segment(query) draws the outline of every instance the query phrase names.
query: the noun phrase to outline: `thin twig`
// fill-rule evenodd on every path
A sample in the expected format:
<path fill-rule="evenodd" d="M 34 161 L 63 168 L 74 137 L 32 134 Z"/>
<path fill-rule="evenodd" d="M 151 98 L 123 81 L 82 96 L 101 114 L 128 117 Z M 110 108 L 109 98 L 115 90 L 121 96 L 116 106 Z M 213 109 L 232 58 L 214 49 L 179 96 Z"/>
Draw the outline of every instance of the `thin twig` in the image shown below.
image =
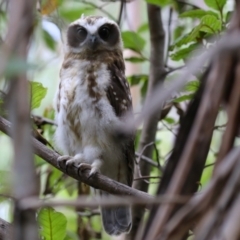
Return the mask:
<path fill-rule="evenodd" d="M 156 154 L 156 159 L 158 164 L 158 168 L 162 170 L 160 171 L 163 171 L 163 169 L 160 163 L 160 158 L 159 151 L 156 145 L 156 144 L 155 142 L 153 146 Z"/>
<path fill-rule="evenodd" d="M 42 125 L 48 124 L 50 125 L 57 126 L 57 123 L 55 121 L 51 120 L 51 119 L 36 115 L 32 115 L 32 117 L 37 126 Z"/>
<path fill-rule="evenodd" d="M 144 155 L 139 154 L 141 153 L 135 152 L 135 156 L 139 158 L 141 159 L 139 160 L 143 160 L 155 167 L 159 167 L 159 165 L 150 158 L 149 158 Z M 161 167 L 160 165 L 160 170 L 162 170 Z"/>
<path fill-rule="evenodd" d="M 118 20 L 117 22 L 120 28 L 121 25 L 121 21 L 124 7 L 125 3 L 124 0 L 122 0 L 120 6 L 120 7 L 119 15 Z"/>
<path fill-rule="evenodd" d="M 99 10 L 110 18 L 114 20 L 116 22 L 117 22 L 117 18 L 116 20 L 113 15 L 112 15 L 107 11 L 104 10 L 103 7 L 104 6 L 107 4 L 105 4 L 102 6 L 99 6 L 95 4 L 92 2 L 87 1 L 83 0 L 80 1 L 83 3 L 89 5 L 96 9 L 100 9 Z"/>
<path fill-rule="evenodd" d="M 166 51 L 167 51 L 165 59 L 165 65 L 167 65 L 169 56 L 169 49 L 171 42 L 171 30 L 172 16 L 173 10 L 171 6 L 169 10 L 168 26 L 167 31 L 168 35 L 168 39 Z"/>
<path fill-rule="evenodd" d="M 152 143 L 147 144 L 143 147 L 137 160 L 136 161 L 136 168 L 138 169 L 138 173 L 139 177 L 142 177 L 141 169 L 140 164 L 141 157 L 145 150 L 149 147 L 155 144 L 153 143 L 155 142 L 150 142 Z M 149 181 L 145 180 L 144 179 L 145 183 L 149 184 Z"/>

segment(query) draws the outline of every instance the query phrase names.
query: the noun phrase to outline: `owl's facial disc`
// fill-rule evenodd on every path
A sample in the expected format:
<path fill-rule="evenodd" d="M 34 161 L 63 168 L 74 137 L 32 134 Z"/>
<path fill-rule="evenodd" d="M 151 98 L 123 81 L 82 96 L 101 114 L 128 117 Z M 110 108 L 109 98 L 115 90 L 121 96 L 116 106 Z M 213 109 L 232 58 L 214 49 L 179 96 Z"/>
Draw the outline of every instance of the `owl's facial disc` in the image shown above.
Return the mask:
<path fill-rule="evenodd" d="M 84 49 L 87 49 L 91 51 L 104 50 L 104 49 L 108 50 L 118 48 L 121 43 L 120 40 L 120 34 L 118 28 L 115 24 L 106 23 L 104 24 L 94 31 L 88 29 L 88 25 L 86 25 L 82 26 L 78 24 L 69 26 L 67 34 L 68 45 L 76 49 L 79 49 L 79 51 L 84 51 Z"/>
<path fill-rule="evenodd" d="M 77 48 L 78 48 L 82 45 L 83 45 L 87 38 L 88 34 L 87 30 L 83 27 L 78 25 L 73 25 L 68 28 L 67 37 L 68 44 L 72 47 Z"/>

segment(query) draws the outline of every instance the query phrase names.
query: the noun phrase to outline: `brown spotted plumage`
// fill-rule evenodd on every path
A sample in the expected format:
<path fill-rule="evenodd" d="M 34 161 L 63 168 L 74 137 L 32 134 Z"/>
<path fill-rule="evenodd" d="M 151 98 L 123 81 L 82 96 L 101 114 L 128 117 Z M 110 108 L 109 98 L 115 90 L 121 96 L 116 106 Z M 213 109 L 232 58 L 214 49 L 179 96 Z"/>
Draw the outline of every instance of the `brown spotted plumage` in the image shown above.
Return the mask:
<path fill-rule="evenodd" d="M 132 113 L 132 104 L 129 86 L 125 76 L 125 66 L 122 51 L 122 42 L 119 29 L 116 23 L 104 17 L 94 16 L 82 17 L 68 26 L 66 50 L 60 74 L 60 82 L 55 102 L 56 110 L 56 119 L 58 126 L 55 136 L 56 143 L 61 151 L 65 154 L 70 155 L 59 158 L 60 163 L 63 159 L 67 165 L 75 164 L 79 167 L 86 167 L 86 164 L 90 165 L 92 174 L 99 172 L 115 180 L 127 185 L 131 186 L 133 180 L 134 158 L 134 134 L 129 134 L 120 139 L 116 132 L 119 128 L 124 127 L 126 114 Z M 111 235 L 118 235 L 124 232 L 130 231 L 132 222 L 130 207 L 123 207 L 118 206 L 114 207 L 101 209 L 104 229 Z M 108 195 L 108 193 L 101 191 L 100 195 Z"/>

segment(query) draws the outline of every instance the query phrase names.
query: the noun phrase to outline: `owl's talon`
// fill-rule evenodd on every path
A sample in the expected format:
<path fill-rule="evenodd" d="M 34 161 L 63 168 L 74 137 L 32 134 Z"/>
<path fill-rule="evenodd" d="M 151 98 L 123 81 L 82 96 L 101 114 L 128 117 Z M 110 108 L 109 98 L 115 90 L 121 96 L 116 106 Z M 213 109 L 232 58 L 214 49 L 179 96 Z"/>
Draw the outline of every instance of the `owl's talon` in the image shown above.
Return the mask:
<path fill-rule="evenodd" d="M 96 175 L 98 171 L 96 171 L 92 168 L 89 174 L 88 179 L 90 179 L 90 178 L 95 176 Z"/>
<path fill-rule="evenodd" d="M 80 175 L 79 172 L 83 172 L 88 169 L 91 169 L 91 165 L 90 165 L 86 163 L 80 163 L 78 167 L 78 175 Z"/>
<path fill-rule="evenodd" d="M 80 171 L 85 171 L 87 169 L 91 169 L 91 165 L 86 163 L 81 163 L 81 165 L 80 163 L 78 167 Z"/>
<path fill-rule="evenodd" d="M 89 177 L 87 178 L 93 177 L 97 174 L 99 170 L 93 167 L 92 166 L 91 172 L 90 170 Z"/>
<path fill-rule="evenodd" d="M 71 157 L 67 155 L 62 155 L 64 156 L 59 156 L 57 159 L 57 163 L 59 167 L 63 169 L 66 168 L 67 163 L 71 158 Z"/>

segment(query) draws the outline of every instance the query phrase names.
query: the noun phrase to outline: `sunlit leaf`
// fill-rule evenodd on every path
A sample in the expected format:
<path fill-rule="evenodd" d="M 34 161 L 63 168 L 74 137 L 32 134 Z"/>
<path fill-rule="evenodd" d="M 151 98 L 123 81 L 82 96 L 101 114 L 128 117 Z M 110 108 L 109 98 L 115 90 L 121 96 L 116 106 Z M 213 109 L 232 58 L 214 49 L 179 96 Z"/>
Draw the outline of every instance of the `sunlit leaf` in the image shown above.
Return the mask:
<path fill-rule="evenodd" d="M 145 82 L 146 81 L 147 83 L 148 77 L 148 76 L 144 74 L 140 74 L 142 75 L 133 75 L 128 77 L 127 79 L 131 87 L 132 86 L 137 85 L 141 82 Z"/>
<path fill-rule="evenodd" d="M 175 61 L 180 61 L 178 60 L 186 59 L 190 53 L 192 53 L 196 48 L 198 45 L 199 44 L 194 44 L 196 43 L 192 44 L 185 48 L 183 48 L 170 55 L 171 59 Z"/>
<path fill-rule="evenodd" d="M 201 20 L 201 23 L 202 25 L 200 29 L 200 31 L 203 31 L 209 33 L 216 33 L 220 31 L 221 31 L 221 21 L 214 16 L 210 15 L 208 15 L 204 16 Z"/>
<path fill-rule="evenodd" d="M 185 89 L 186 91 L 193 92 L 197 91 L 200 85 L 200 82 L 197 80 L 193 81 L 191 81 L 186 84 Z"/>
<path fill-rule="evenodd" d="M 142 33 L 148 31 L 149 31 L 149 27 L 148 23 L 145 23 L 143 24 L 139 27 L 137 31 L 138 33 Z"/>
<path fill-rule="evenodd" d="M 71 8 L 62 6 L 59 10 L 59 15 L 66 20 L 70 22 L 71 22 L 81 17 L 82 14 L 88 15 L 93 13 L 95 10 L 95 8 L 91 7 L 84 7 L 86 8 L 80 7 Z"/>
<path fill-rule="evenodd" d="M 175 28 L 174 31 L 173 35 L 174 39 L 175 40 L 176 40 L 182 36 L 184 32 L 186 27 L 184 26 L 179 26 Z M 171 48 L 170 46 L 169 51 Z"/>
<path fill-rule="evenodd" d="M 194 27 L 192 31 L 184 36 L 175 43 L 175 46 L 180 47 L 183 45 L 193 42 L 196 42 L 198 37 L 199 37 L 201 26 L 202 28 L 202 24 L 197 25 L 195 28 Z"/>
<path fill-rule="evenodd" d="M 174 102 L 179 103 L 187 100 L 191 100 L 194 95 L 193 93 L 191 94 L 184 95 L 174 99 Z"/>
<path fill-rule="evenodd" d="M 55 50 L 55 47 L 56 43 L 52 36 L 45 30 L 43 28 L 43 38 L 46 44 L 51 50 Z"/>
<path fill-rule="evenodd" d="M 148 3 L 162 7 L 166 6 L 174 1 L 170 0 L 146 0 L 147 4 Z"/>
<path fill-rule="evenodd" d="M 125 61 L 128 61 L 134 63 L 140 63 L 146 61 L 147 59 L 140 57 L 131 57 L 129 58 L 125 58 Z"/>
<path fill-rule="evenodd" d="M 43 100 L 47 93 L 47 88 L 43 87 L 43 85 L 41 83 L 37 82 L 30 82 L 31 86 L 31 109 L 34 109 L 39 107 L 41 103 L 42 99 Z"/>
<path fill-rule="evenodd" d="M 163 120 L 169 124 L 174 124 L 175 122 L 175 120 L 173 118 L 169 117 L 165 117 Z"/>
<path fill-rule="evenodd" d="M 66 240 L 71 240 L 73 239 L 69 236 L 67 236 L 63 239 Z"/>
<path fill-rule="evenodd" d="M 140 35 L 135 32 L 131 31 L 125 31 L 123 32 L 122 33 L 122 37 L 124 45 L 124 48 L 127 48 L 133 50 L 137 52 L 141 52 L 143 49 L 145 45 L 145 41 Z"/>
<path fill-rule="evenodd" d="M 53 208 L 50 207 L 46 208 L 42 208 L 39 212 L 37 217 L 40 228 L 40 236 L 45 240 L 62 240 L 65 238 L 66 234 L 66 229 L 67 221 L 65 216 L 61 213 L 56 211 Z"/>
<path fill-rule="evenodd" d="M 204 0 L 204 1 L 206 4 L 208 6 L 219 11 L 223 11 L 222 10 L 225 5 L 227 1 L 228 0 Z"/>
<path fill-rule="evenodd" d="M 194 9 L 196 10 L 192 10 L 186 11 L 180 14 L 179 17 L 183 18 L 184 17 L 196 18 L 200 18 L 200 19 L 206 15 L 212 15 L 216 17 L 218 17 L 218 14 L 216 12 L 210 11 L 206 11 L 202 9 Z"/>
<path fill-rule="evenodd" d="M 2 193 L 8 191 L 9 187 L 10 189 L 11 177 L 11 173 L 8 171 L 0 170 L 0 192 Z"/>

